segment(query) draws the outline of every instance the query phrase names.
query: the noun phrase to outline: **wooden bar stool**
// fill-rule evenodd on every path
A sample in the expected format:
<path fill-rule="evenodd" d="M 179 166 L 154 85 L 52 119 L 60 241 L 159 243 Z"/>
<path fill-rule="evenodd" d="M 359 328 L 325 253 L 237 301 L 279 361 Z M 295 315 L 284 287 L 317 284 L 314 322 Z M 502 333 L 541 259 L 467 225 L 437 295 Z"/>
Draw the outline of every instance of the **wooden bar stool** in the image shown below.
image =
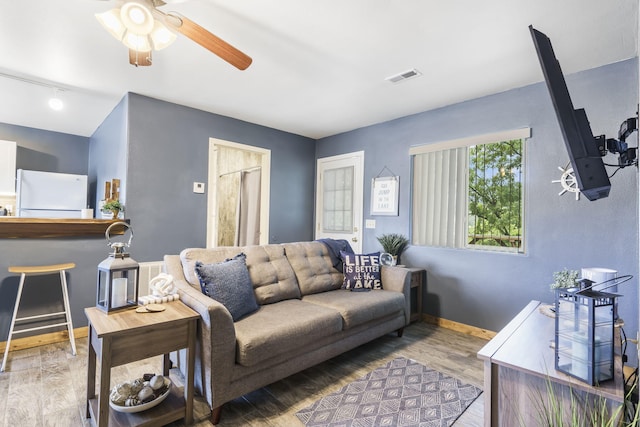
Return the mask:
<path fill-rule="evenodd" d="M 0 372 L 4 372 L 11 341 L 12 335 L 37 330 L 62 326 L 67 326 L 73 355 L 76 356 L 76 350 L 68 293 L 65 271 L 76 267 L 74 263 L 66 263 L 61 264 L 40 266 L 9 266 L 8 271 L 12 273 L 17 273 L 21 274 L 17 295 L 7 340 Z M 17 315 L 25 281 L 26 275 L 43 275 L 59 273 L 61 283 L 64 307 L 64 311 L 24 317 L 18 318 Z M 14 331 L 15 323 L 20 321 L 46 318 L 65 315 L 65 322 L 42 326 L 22 329 Z"/>

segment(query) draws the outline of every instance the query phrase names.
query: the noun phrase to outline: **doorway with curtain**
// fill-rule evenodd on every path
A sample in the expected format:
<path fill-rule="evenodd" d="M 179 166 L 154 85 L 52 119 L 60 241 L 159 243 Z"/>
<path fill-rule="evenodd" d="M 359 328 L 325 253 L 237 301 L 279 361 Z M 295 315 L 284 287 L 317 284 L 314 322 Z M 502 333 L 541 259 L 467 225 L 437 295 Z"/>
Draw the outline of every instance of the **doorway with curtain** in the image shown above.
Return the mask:
<path fill-rule="evenodd" d="M 224 246 L 244 246 L 268 243 L 269 184 L 270 168 L 270 150 L 210 138 L 209 164 L 208 220 L 207 247 Z"/>

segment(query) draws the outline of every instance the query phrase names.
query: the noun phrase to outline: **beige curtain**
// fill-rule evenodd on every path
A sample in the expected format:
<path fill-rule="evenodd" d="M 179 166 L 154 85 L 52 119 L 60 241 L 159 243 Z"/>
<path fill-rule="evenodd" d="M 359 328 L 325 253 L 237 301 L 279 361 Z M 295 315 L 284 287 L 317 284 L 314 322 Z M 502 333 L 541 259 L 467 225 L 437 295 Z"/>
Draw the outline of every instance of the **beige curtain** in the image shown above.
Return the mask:
<path fill-rule="evenodd" d="M 236 211 L 236 227 L 235 246 L 257 245 L 260 241 L 260 210 L 261 168 L 248 171 L 242 171 L 240 174 L 240 179 L 238 203 L 238 207 Z"/>

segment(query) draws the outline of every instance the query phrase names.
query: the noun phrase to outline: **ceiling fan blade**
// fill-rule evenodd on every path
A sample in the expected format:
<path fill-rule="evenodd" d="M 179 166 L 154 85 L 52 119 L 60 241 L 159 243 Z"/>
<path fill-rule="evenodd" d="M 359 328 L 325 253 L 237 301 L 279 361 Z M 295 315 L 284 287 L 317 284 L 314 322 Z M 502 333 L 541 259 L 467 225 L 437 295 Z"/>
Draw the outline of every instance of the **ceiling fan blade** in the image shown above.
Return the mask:
<path fill-rule="evenodd" d="M 180 16 L 169 14 L 170 18 L 175 18 L 180 21 L 176 24 L 173 19 L 166 20 L 177 31 L 204 47 L 232 65 L 241 70 L 245 70 L 252 62 L 252 58 L 248 56 L 239 50 L 210 32 L 201 26 L 187 18 Z"/>
<path fill-rule="evenodd" d="M 141 66 L 152 66 L 152 55 L 151 51 L 145 52 L 140 52 L 133 49 L 129 49 L 129 60 L 130 64 L 136 66 L 136 67 Z"/>

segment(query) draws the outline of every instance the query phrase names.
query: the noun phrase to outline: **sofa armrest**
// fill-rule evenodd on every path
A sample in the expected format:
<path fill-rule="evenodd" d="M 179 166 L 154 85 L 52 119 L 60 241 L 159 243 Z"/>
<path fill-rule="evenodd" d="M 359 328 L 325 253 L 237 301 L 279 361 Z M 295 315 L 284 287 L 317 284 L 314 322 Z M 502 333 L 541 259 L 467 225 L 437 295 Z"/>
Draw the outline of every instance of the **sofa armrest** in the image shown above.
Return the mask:
<path fill-rule="evenodd" d="M 405 325 L 410 324 L 411 310 L 411 295 L 410 291 L 411 279 L 411 271 L 405 268 L 392 266 L 382 266 L 381 271 L 381 278 L 383 289 L 403 293 L 405 297 Z"/>
<path fill-rule="evenodd" d="M 206 393 L 207 400 L 211 402 L 212 396 L 216 394 L 210 379 L 215 378 L 219 384 L 228 384 L 231 380 L 231 376 L 235 362 L 236 348 L 236 339 L 234 323 L 231 315 L 224 305 L 205 295 L 199 290 L 190 285 L 184 277 L 179 256 L 175 255 L 165 255 L 164 260 L 165 271 L 174 277 L 174 283 L 180 296 L 180 300 L 195 311 L 200 314 L 198 333 L 199 355 L 202 361 L 202 369 L 204 376 L 203 393 Z"/>

